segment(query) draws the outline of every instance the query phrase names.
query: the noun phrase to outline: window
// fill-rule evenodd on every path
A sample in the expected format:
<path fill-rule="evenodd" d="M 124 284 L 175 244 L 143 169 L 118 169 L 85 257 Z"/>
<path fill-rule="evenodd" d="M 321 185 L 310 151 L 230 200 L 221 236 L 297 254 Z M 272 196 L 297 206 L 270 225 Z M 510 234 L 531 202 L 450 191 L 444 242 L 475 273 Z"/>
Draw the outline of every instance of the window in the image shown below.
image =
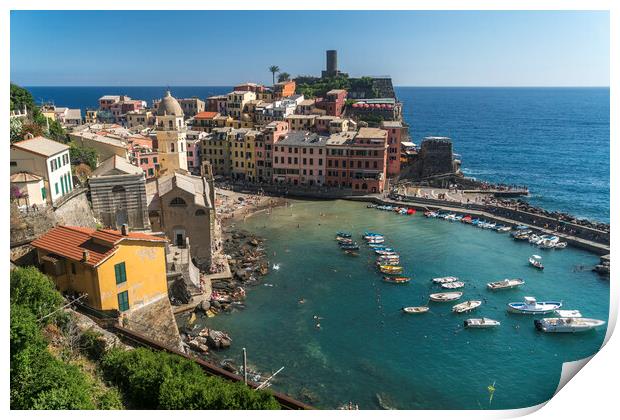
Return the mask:
<path fill-rule="evenodd" d="M 148 171 L 148 175 L 150 176 L 154 176 L 154 172 L 153 168 L 149 168 Z"/>
<path fill-rule="evenodd" d="M 206 214 L 205 210 L 199 209 L 197 211 L 196 209 L 195 216 L 205 216 Z"/>
<path fill-rule="evenodd" d="M 119 311 L 123 312 L 128 310 L 129 308 L 128 295 L 128 291 L 123 291 L 125 292 L 122 292 L 117 295 Z"/>
<path fill-rule="evenodd" d="M 122 263 L 119 263 L 114 266 L 115 271 L 116 285 L 121 284 L 127 281 L 126 274 L 125 262 L 120 262 Z"/>
<path fill-rule="evenodd" d="M 174 143 L 170 143 L 170 151 L 172 152 L 176 151 L 173 149 L 175 149 L 174 147 Z"/>
<path fill-rule="evenodd" d="M 55 183 L 55 193 L 58 194 L 59 194 L 59 192 L 58 183 Z"/>
<path fill-rule="evenodd" d="M 42 199 L 45 200 L 46 200 L 47 192 L 45 187 L 42 187 L 41 190 Z"/>
<path fill-rule="evenodd" d="M 186 201 L 179 197 L 176 197 L 171 200 L 169 205 L 172 207 L 185 207 L 187 206 Z"/>
<path fill-rule="evenodd" d="M 17 162 L 15 161 L 11 161 L 10 164 L 10 166 L 17 166 Z"/>

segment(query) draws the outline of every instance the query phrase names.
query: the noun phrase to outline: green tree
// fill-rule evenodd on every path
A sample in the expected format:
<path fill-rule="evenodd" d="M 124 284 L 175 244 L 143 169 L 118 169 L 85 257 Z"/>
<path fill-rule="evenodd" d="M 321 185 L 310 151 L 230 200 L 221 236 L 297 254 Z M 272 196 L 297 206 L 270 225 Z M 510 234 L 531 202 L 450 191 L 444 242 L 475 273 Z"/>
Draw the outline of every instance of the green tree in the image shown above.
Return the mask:
<path fill-rule="evenodd" d="M 81 146 L 73 141 L 69 143 L 70 149 L 70 157 L 72 166 L 77 166 L 81 164 L 87 164 L 91 169 L 97 167 L 98 155 L 97 151 L 94 148 L 90 147 Z"/>
<path fill-rule="evenodd" d="M 18 118 L 11 118 L 10 121 L 10 142 L 13 143 L 17 141 L 19 141 L 23 139 L 22 134 L 22 129 L 23 125 L 22 121 Z"/>
<path fill-rule="evenodd" d="M 284 82 L 290 80 L 290 74 L 286 72 L 281 72 L 278 76 L 278 82 Z"/>
<path fill-rule="evenodd" d="M 272 74 L 272 82 L 275 86 L 275 74 L 279 72 L 280 72 L 280 68 L 276 65 L 271 65 L 268 69 Z"/>
<path fill-rule="evenodd" d="M 11 83 L 10 86 L 10 111 L 22 111 L 25 105 L 28 112 L 32 112 L 36 107 L 34 100 L 31 93 L 26 89 L 19 86 L 15 84 Z"/>

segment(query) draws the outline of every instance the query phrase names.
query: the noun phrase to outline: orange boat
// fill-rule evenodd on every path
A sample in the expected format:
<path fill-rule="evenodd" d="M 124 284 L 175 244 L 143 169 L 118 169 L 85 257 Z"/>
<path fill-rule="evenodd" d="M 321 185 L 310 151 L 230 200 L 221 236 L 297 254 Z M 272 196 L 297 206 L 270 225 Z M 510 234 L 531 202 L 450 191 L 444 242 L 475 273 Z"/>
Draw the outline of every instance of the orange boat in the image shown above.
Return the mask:
<path fill-rule="evenodd" d="M 408 283 L 411 279 L 410 277 L 401 277 L 383 276 L 383 281 L 390 283 L 400 284 L 404 284 Z"/>

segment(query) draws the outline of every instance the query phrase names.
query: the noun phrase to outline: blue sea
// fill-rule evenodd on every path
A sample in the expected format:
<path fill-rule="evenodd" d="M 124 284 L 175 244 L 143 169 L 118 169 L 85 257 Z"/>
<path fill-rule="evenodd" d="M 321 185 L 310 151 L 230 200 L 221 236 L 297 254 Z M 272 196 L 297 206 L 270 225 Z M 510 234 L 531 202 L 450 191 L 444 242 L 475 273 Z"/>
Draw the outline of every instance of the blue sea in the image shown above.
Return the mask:
<path fill-rule="evenodd" d="M 512 184 L 529 185 L 531 193 L 530 202 L 550 210 L 560 210 L 582 217 L 609 222 L 610 100 L 608 88 L 434 88 L 398 87 L 395 92 L 404 105 L 404 119 L 410 126 L 410 133 L 414 142 L 419 144 L 423 137 L 432 135 L 452 137 L 455 152 L 461 155 L 463 173 L 482 180 Z M 124 94 L 151 102 L 163 95 L 165 87 L 28 87 L 37 102 L 52 101 L 57 105 L 85 109 L 96 108 L 98 98 L 106 94 Z M 231 87 L 171 87 L 175 97 L 206 97 L 229 92 Z"/>

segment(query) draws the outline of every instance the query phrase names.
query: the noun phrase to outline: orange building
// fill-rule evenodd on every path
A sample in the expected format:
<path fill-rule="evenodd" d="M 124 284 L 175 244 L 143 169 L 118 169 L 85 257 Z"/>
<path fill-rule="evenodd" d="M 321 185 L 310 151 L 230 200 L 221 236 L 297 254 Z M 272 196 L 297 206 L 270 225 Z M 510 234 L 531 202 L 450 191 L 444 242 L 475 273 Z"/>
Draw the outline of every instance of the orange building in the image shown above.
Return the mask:
<path fill-rule="evenodd" d="M 291 80 L 292 81 L 279 82 L 274 85 L 274 99 L 278 99 L 288 97 L 294 95 L 296 89 L 296 85 L 295 81 Z"/>

